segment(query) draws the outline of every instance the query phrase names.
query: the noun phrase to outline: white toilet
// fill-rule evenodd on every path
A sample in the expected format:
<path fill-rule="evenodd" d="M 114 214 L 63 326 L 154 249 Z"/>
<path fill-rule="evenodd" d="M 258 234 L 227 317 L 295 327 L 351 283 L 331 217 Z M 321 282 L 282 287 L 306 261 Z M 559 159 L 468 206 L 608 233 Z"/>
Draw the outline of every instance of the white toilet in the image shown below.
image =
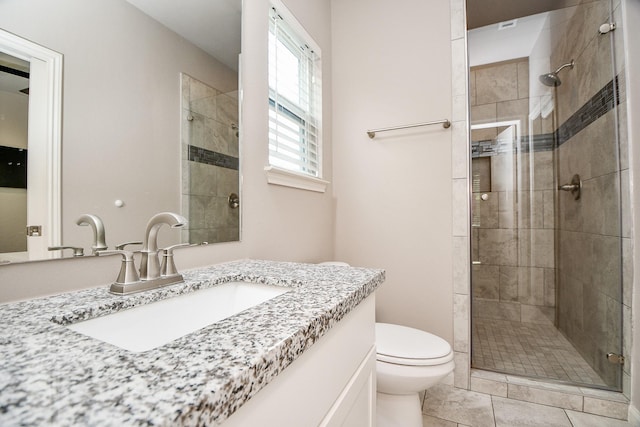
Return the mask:
<path fill-rule="evenodd" d="M 404 326 L 384 323 L 376 323 L 377 368 L 377 427 L 422 427 L 422 414 L 419 396 L 419 392 L 436 384 L 454 370 L 454 355 L 450 344 L 442 338 L 427 332 Z"/>

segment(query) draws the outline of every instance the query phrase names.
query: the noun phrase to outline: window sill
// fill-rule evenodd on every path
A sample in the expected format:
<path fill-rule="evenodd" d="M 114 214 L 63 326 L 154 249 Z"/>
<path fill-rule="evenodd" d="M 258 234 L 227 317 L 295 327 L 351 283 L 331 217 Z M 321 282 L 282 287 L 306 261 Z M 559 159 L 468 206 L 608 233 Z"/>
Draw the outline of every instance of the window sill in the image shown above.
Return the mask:
<path fill-rule="evenodd" d="M 329 182 L 321 179 L 303 175 L 272 166 L 266 166 L 264 169 L 267 176 L 267 182 L 270 184 L 283 186 L 323 193 L 325 192 Z"/>

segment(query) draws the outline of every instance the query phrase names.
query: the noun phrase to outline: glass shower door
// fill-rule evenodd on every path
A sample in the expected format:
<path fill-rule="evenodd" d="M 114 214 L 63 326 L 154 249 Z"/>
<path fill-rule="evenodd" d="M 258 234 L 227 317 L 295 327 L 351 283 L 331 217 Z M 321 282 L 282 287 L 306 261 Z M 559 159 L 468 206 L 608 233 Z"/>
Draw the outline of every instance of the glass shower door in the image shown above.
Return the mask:
<path fill-rule="evenodd" d="M 628 232 L 622 225 L 621 190 L 625 190 L 626 165 L 621 162 L 617 131 L 617 80 L 613 64 L 612 34 L 598 34 L 598 26 L 610 20 L 610 1 L 597 1 L 523 18 L 529 28 L 535 28 L 530 49 L 514 57 L 483 55 L 492 58 L 491 62 L 475 63 L 472 48 L 492 49 L 491 45 L 471 41 L 475 37 L 487 40 L 486 34 L 496 29 L 486 27 L 469 31 L 471 99 L 472 195 L 472 367 L 617 390 L 621 390 L 622 372 L 619 355 L 623 354 L 622 243 Z M 505 39 L 516 37 L 508 32 L 504 31 Z"/>

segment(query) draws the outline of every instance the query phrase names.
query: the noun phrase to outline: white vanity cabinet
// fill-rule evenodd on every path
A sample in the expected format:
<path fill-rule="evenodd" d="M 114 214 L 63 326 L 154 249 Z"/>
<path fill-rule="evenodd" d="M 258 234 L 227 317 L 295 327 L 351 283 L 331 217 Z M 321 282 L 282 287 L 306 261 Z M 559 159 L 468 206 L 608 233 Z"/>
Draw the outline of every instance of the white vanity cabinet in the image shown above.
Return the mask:
<path fill-rule="evenodd" d="M 375 293 L 364 300 L 304 353 L 225 421 L 222 427 L 246 427 L 250 426 L 281 427 L 342 426 L 354 427 L 375 426 Z"/>

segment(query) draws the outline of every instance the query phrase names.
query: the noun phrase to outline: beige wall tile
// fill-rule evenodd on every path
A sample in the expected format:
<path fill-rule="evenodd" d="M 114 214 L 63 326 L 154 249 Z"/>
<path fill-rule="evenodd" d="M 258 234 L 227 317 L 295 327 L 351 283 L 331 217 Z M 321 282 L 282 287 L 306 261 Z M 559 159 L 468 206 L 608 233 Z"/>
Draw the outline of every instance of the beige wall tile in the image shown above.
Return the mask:
<path fill-rule="evenodd" d="M 469 389 L 469 385 L 470 377 L 469 373 L 470 367 L 470 358 L 468 352 L 454 352 L 455 369 L 454 370 L 454 383 L 455 387 L 467 390 Z M 426 398 L 425 403 L 426 405 Z"/>
<path fill-rule="evenodd" d="M 554 268 L 554 230 L 534 229 L 528 230 L 520 229 L 518 234 L 519 252 L 519 265 L 524 266 Z"/>
<path fill-rule="evenodd" d="M 451 43 L 452 85 L 452 95 L 464 95 L 467 91 L 467 77 L 468 71 L 466 62 L 467 58 L 466 53 L 466 45 L 464 37 L 452 41 Z"/>
<path fill-rule="evenodd" d="M 543 426 L 566 427 L 571 427 L 571 423 L 565 413 L 562 409 L 514 400 L 497 397 L 493 397 L 493 404 L 496 423 L 496 427 L 508 427 L 519 426 L 526 427 Z"/>
<path fill-rule="evenodd" d="M 529 98 L 529 60 L 517 62 L 518 84 L 518 97 L 521 99 L 525 98 Z"/>
<path fill-rule="evenodd" d="M 566 413 L 573 425 L 579 427 L 629 427 L 630 425 L 625 421 L 608 418 L 574 411 L 567 410 Z"/>
<path fill-rule="evenodd" d="M 630 198 L 630 184 L 629 169 L 621 171 L 620 176 L 620 194 L 621 192 L 620 208 L 622 213 L 621 217 L 622 225 L 622 236 L 628 238 L 633 237 L 632 230 L 633 225 Z"/>
<path fill-rule="evenodd" d="M 517 65 L 513 62 L 489 67 L 485 67 L 476 69 L 476 95 L 478 104 L 485 104 L 516 99 L 518 98 L 517 77 Z"/>
<path fill-rule="evenodd" d="M 468 236 L 469 220 L 469 213 L 468 198 L 469 192 L 467 179 L 461 178 L 452 180 L 452 230 L 453 236 Z"/>
<path fill-rule="evenodd" d="M 499 202 L 497 193 L 486 192 L 481 194 L 479 193 L 474 194 L 473 201 L 474 217 L 474 224 L 480 228 L 499 228 L 499 222 L 498 208 Z M 482 198 L 484 196 L 486 200 Z"/>
<path fill-rule="evenodd" d="M 502 302 L 478 299 L 474 299 L 472 306 L 472 313 L 473 317 L 501 320 L 521 321 L 520 307 L 520 303 Z"/>
<path fill-rule="evenodd" d="M 518 301 L 518 267 L 500 266 L 499 271 L 499 299 L 502 301 L 509 301 L 514 302 Z"/>
<path fill-rule="evenodd" d="M 470 106 L 474 106 L 477 105 L 476 86 L 476 72 L 472 70 L 469 73 L 469 94 Z"/>
<path fill-rule="evenodd" d="M 544 199 L 542 191 L 520 191 L 518 194 L 518 215 L 519 217 L 518 228 L 544 228 Z"/>
<path fill-rule="evenodd" d="M 494 101 L 494 103 L 484 104 L 474 106 L 470 108 L 470 116 L 471 124 L 477 124 L 494 123 L 497 119 L 497 105 Z M 494 138 L 496 134 L 494 127 Z"/>
<path fill-rule="evenodd" d="M 491 192 L 491 157 L 481 157 L 472 159 L 472 190 L 474 193 L 479 192 Z"/>
<path fill-rule="evenodd" d="M 471 248 L 471 258 L 472 262 L 479 262 L 479 229 L 476 227 L 472 227 L 471 232 L 472 245 Z"/>
<path fill-rule="evenodd" d="M 454 294 L 454 316 L 453 320 L 454 326 L 454 341 L 453 345 L 454 351 L 467 353 L 469 352 L 470 332 L 469 320 L 470 314 L 470 299 L 469 295 Z"/>
<path fill-rule="evenodd" d="M 544 390 L 526 386 L 514 384 L 508 384 L 508 397 L 512 399 L 523 400 L 529 402 L 553 406 L 559 408 L 571 409 L 581 411 L 583 406 L 583 397 L 580 395 L 571 394 L 548 390 Z"/>
<path fill-rule="evenodd" d="M 524 323 L 545 324 L 550 326 L 554 326 L 554 319 L 555 309 L 552 307 L 545 307 L 522 304 L 521 307 L 521 321 Z"/>
<path fill-rule="evenodd" d="M 515 191 L 517 166 L 516 157 L 512 154 L 498 154 L 500 155 L 491 156 L 491 177 L 492 191 L 507 191 L 511 192 Z"/>
<path fill-rule="evenodd" d="M 615 402 L 589 397 L 584 397 L 584 412 L 590 413 L 603 416 L 625 420 L 628 414 L 628 404 L 619 402 Z"/>
<path fill-rule="evenodd" d="M 587 161 L 588 160 L 590 164 L 590 176 L 584 178 L 595 177 L 615 172 L 619 169 L 618 160 L 618 144 L 616 141 L 616 133 L 615 110 L 612 110 L 581 131 L 586 139 L 590 141 Z"/>
<path fill-rule="evenodd" d="M 507 397 L 507 384 L 504 382 L 495 381 L 482 378 L 474 377 L 472 374 L 471 378 L 470 385 L 472 391 L 476 391 L 482 393 L 503 397 Z"/>
<path fill-rule="evenodd" d="M 543 227 L 549 229 L 555 228 L 555 194 L 553 190 L 543 190 Z"/>
<path fill-rule="evenodd" d="M 518 267 L 518 301 L 524 304 L 543 306 L 544 304 L 544 268 Z"/>
<path fill-rule="evenodd" d="M 494 421 L 491 397 L 486 394 L 463 390 L 444 385 L 436 385 L 426 391 L 423 409 L 423 413 L 439 418 L 453 421 L 475 427 L 492 427 L 495 425 Z"/>
<path fill-rule="evenodd" d="M 499 228 L 516 228 L 517 208 L 517 193 L 513 191 L 502 191 L 498 193 L 498 202 Z"/>
<path fill-rule="evenodd" d="M 499 298 L 499 267 L 494 265 L 472 265 L 472 285 L 474 298 L 478 298 L 498 300 Z"/>
<path fill-rule="evenodd" d="M 452 255 L 453 271 L 454 293 L 459 294 L 469 294 L 469 271 L 470 267 L 469 252 L 469 245 L 470 239 L 465 236 L 457 236 L 453 238 L 453 253 Z"/>
<path fill-rule="evenodd" d="M 464 37 L 466 30 L 465 26 L 464 5 L 464 0 L 453 0 L 450 2 L 451 22 L 451 39 L 453 40 Z"/>
<path fill-rule="evenodd" d="M 529 99 L 517 99 L 515 100 L 510 100 L 499 102 L 497 104 L 497 121 L 507 121 L 518 120 L 520 123 L 520 131 L 522 136 L 525 136 L 529 134 L 528 126 L 529 118 Z"/>
<path fill-rule="evenodd" d="M 479 229 L 479 259 L 482 264 L 495 265 L 509 265 L 514 266 L 518 265 L 518 238 L 515 230 L 505 229 Z"/>
<path fill-rule="evenodd" d="M 451 421 L 445 420 L 427 415 L 423 415 L 422 420 L 423 426 L 436 427 L 458 427 L 458 423 Z"/>
<path fill-rule="evenodd" d="M 556 269 L 546 268 L 544 270 L 544 305 L 548 307 L 555 307 L 556 303 L 556 289 L 555 285 L 556 279 Z"/>
<path fill-rule="evenodd" d="M 461 121 L 452 123 L 452 178 L 466 178 L 468 174 L 468 158 L 469 148 L 467 132 L 467 125 L 465 121 Z"/>
<path fill-rule="evenodd" d="M 633 266 L 633 240 L 629 238 L 622 238 L 623 278 L 623 305 L 631 306 L 633 286 L 633 279 L 634 275 Z"/>

